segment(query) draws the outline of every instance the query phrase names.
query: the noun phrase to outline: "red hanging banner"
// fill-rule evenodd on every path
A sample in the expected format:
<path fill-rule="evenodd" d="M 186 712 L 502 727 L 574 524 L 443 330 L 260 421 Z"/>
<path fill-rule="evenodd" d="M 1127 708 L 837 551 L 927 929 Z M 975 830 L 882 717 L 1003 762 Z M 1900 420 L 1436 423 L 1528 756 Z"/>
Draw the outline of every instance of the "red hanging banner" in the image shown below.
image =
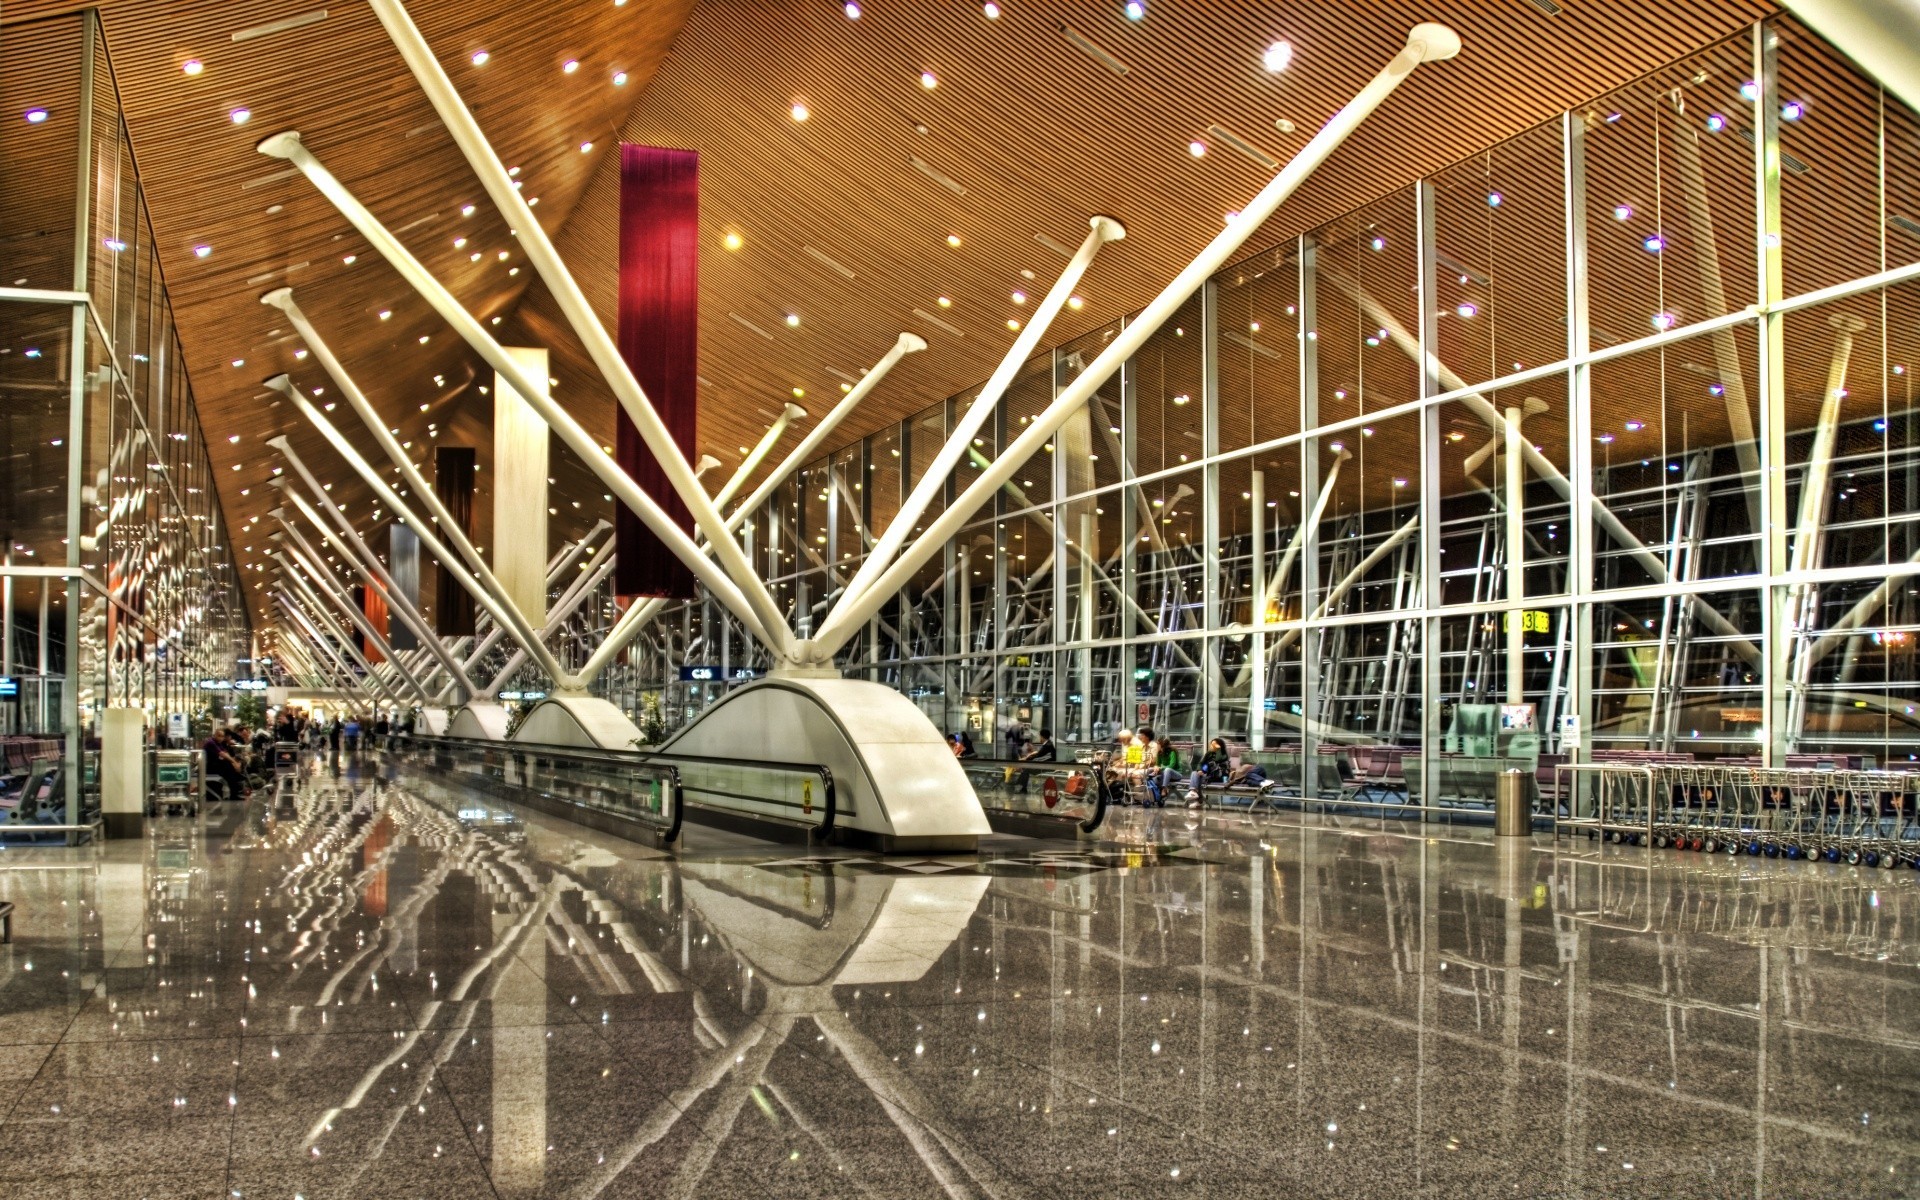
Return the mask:
<path fill-rule="evenodd" d="M 618 342 L 621 354 L 678 445 L 690 458 L 695 447 L 697 408 L 697 341 L 698 152 L 622 143 L 621 179 Z M 616 504 L 617 594 L 693 598 L 694 576 L 624 504 Z M 624 410 L 617 411 L 616 460 L 680 527 L 692 532 L 692 519 Z"/>

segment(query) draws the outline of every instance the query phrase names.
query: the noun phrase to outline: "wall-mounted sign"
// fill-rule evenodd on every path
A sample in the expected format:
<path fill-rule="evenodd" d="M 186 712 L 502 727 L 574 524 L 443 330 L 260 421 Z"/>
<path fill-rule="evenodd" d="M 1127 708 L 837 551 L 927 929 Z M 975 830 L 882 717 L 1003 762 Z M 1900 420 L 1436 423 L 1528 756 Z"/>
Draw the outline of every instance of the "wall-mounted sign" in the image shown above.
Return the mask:
<path fill-rule="evenodd" d="M 680 668 L 680 679 L 684 682 L 736 682 L 758 678 L 763 673 L 757 669 L 748 667 L 735 667 L 727 669 L 712 665 L 685 665 Z"/>
<path fill-rule="evenodd" d="M 19 678 L 10 676 L 0 676 L 0 698 L 16 698 L 19 694 Z"/>
<path fill-rule="evenodd" d="M 501 700 L 510 701 L 531 701 L 545 698 L 547 694 L 543 691 L 503 691 L 498 694 Z"/>
<path fill-rule="evenodd" d="M 266 691 L 270 685 L 269 680 L 257 678 L 231 679 L 209 679 L 198 680 L 195 686 L 200 690 L 217 691 Z"/>

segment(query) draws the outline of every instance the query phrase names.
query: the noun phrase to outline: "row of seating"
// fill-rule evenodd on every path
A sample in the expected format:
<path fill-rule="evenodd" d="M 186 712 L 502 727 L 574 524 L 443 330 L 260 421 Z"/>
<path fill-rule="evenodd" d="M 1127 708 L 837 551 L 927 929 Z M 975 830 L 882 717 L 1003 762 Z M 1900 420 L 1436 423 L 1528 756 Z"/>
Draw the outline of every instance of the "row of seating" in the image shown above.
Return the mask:
<path fill-rule="evenodd" d="M 9 778 L 25 777 L 36 760 L 60 757 L 64 752 L 64 740 L 55 736 L 23 734 L 0 736 L 0 760 L 5 764 L 0 773 Z"/>

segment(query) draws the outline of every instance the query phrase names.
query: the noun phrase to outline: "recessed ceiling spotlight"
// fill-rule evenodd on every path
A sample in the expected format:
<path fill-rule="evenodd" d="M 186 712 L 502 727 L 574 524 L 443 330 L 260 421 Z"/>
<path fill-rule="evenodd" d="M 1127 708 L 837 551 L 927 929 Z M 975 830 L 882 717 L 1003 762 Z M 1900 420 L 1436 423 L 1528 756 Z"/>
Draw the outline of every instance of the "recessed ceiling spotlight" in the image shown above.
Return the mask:
<path fill-rule="evenodd" d="M 231 109 L 229 116 L 232 123 L 236 125 L 244 125 L 252 115 L 249 109 L 242 107 Z"/>
<path fill-rule="evenodd" d="M 1275 119 L 1274 123 L 1275 129 L 1282 133 L 1294 133 L 1297 127 L 1293 120 L 1282 117 Z"/>
<path fill-rule="evenodd" d="M 1706 129 L 1710 132 L 1718 132 L 1724 129 L 1727 122 L 1724 116 L 1716 113 L 1709 116 L 1705 122 Z"/>
<path fill-rule="evenodd" d="M 1758 83 L 1753 81 L 1742 82 L 1740 89 L 1740 93 L 1745 100 L 1752 101 L 1757 99 L 1760 91 Z"/>
<path fill-rule="evenodd" d="M 1123 9 L 1124 14 L 1129 20 L 1138 21 L 1143 19 L 1146 14 L 1146 4 L 1141 0 L 1128 0 Z"/>
<path fill-rule="evenodd" d="M 203 244 L 194 246 L 193 251 L 196 257 L 204 259 L 210 256 L 212 252 L 212 246 Z"/>
<path fill-rule="evenodd" d="M 1633 208 L 1628 204 L 1623 203 L 1615 206 L 1613 212 L 1616 220 L 1624 222 L 1631 219 L 1634 213 Z"/>
<path fill-rule="evenodd" d="M 539 197 L 532 197 L 528 199 L 527 203 L 529 207 L 536 206 L 539 202 Z"/>
<path fill-rule="evenodd" d="M 920 82 L 923 89 L 931 90 L 937 87 L 938 81 L 937 77 L 930 71 L 923 71 L 920 76 Z"/>
<path fill-rule="evenodd" d="M 593 148 L 594 143 L 590 141 L 585 141 L 580 144 L 580 152 L 584 154 L 590 152 Z"/>
<path fill-rule="evenodd" d="M 237 368 L 242 368 L 245 364 L 245 359 L 234 359 L 231 363 L 232 367 Z"/>
<path fill-rule="evenodd" d="M 521 168 L 518 166 L 513 166 L 508 169 L 508 173 L 509 177 L 517 178 L 521 173 Z"/>
<path fill-rule="evenodd" d="M 937 298 L 938 305 L 944 308 L 951 307 L 952 301 L 950 297 L 945 296 L 941 296 Z"/>
<path fill-rule="evenodd" d="M 477 67 L 485 65 L 490 60 L 490 54 L 485 50 L 480 50 L 473 53 L 471 57 L 472 64 Z"/>
<path fill-rule="evenodd" d="M 343 265 L 353 265 L 357 260 L 357 255 L 349 254 L 342 257 Z"/>
<path fill-rule="evenodd" d="M 1263 53 L 1263 64 L 1268 71 L 1278 73 L 1286 70 L 1293 59 L 1294 49 L 1288 41 L 1280 40 L 1271 44 Z"/>
<path fill-rule="evenodd" d="M 1021 291 L 1014 291 L 1011 295 L 1011 299 L 1013 303 L 1023 305 L 1026 301 L 1026 294 Z"/>
<path fill-rule="evenodd" d="M 1503 202 L 1504 198 L 1502 193 L 1498 191 L 1488 193 L 1487 200 L 1488 207 L 1499 207 Z"/>
<path fill-rule="evenodd" d="M 983 13 L 986 18 L 990 20 L 998 19 L 1001 14 L 1001 10 L 998 4 L 989 0 L 983 6 Z"/>
<path fill-rule="evenodd" d="M 1790 121 L 1798 120 L 1805 112 L 1804 103 L 1797 101 L 1791 101 L 1782 106 L 1780 114 L 1782 119 Z"/>
<path fill-rule="evenodd" d="M 454 248 L 457 249 L 463 248 L 467 244 L 467 240 L 464 236 L 454 239 L 453 244 Z"/>
<path fill-rule="evenodd" d="M 858 20 L 863 12 L 858 4 L 849 0 L 843 6 L 843 10 L 846 16 L 850 20 Z"/>
<path fill-rule="evenodd" d="M 1457 314 L 1463 318 L 1471 318 L 1477 315 L 1477 308 L 1474 304 L 1467 302 L 1459 305 L 1456 310 Z"/>
<path fill-rule="evenodd" d="M 469 258 L 470 262 L 477 262 L 482 258 L 482 254 L 477 251 L 470 253 Z"/>
<path fill-rule="evenodd" d="M 1384 250 L 1385 244 L 1385 239 L 1377 236 L 1371 239 L 1371 246 L 1373 250 L 1378 251 Z"/>
<path fill-rule="evenodd" d="M 183 73 L 191 77 L 201 75 L 205 69 L 203 61 L 196 59 L 189 59 L 184 62 L 182 66 Z"/>
<path fill-rule="evenodd" d="M 810 113 L 808 109 L 804 104 L 796 102 L 792 106 L 790 110 L 790 115 L 793 120 L 797 122 L 803 122 L 809 119 Z"/>
<path fill-rule="evenodd" d="M 946 244 L 951 248 L 957 248 L 961 245 L 961 240 L 958 235 L 951 234 L 946 237 Z"/>
<path fill-rule="evenodd" d="M 509 252 L 505 250 L 497 251 L 497 259 L 500 261 L 507 261 L 509 257 Z"/>
<path fill-rule="evenodd" d="M 618 86 L 624 86 L 628 80 L 628 74 L 623 71 L 613 73 L 612 80 L 613 85 Z"/>
<path fill-rule="evenodd" d="M 461 217 L 472 217 L 476 211 L 476 206 L 470 203 L 462 206 L 460 210 Z"/>
<path fill-rule="evenodd" d="M 230 444 L 237 444 L 240 439 L 240 435 L 237 434 L 228 436 L 228 440 Z"/>
<path fill-rule="evenodd" d="M 1191 156 L 1196 158 L 1203 157 L 1207 151 L 1206 143 L 1198 140 L 1194 140 L 1189 143 L 1188 149 Z"/>
<path fill-rule="evenodd" d="M 794 313 L 787 313 L 784 318 L 785 324 L 789 327 L 798 327 L 800 323 L 800 318 L 798 314 Z"/>
<path fill-rule="evenodd" d="M 805 392 L 804 388 L 798 387 L 796 386 L 791 389 L 792 395 L 796 398 L 804 398 Z"/>
<path fill-rule="evenodd" d="M 378 314 L 378 318 L 383 321 L 390 319 L 391 315 L 391 310 L 381 310 Z"/>
<path fill-rule="evenodd" d="M 1664 240 L 1658 233 L 1647 237 L 1642 244 L 1649 253 L 1657 253 L 1664 249 Z"/>
<path fill-rule="evenodd" d="M 1014 319 L 1009 319 L 1006 323 L 1007 329 L 1015 331 L 1019 330 L 1021 326 L 1019 321 Z"/>
<path fill-rule="evenodd" d="M 1067 304 L 1070 309 L 1079 310 L 1083 307 L 1085 302 L 1083 297 L 1075 295 L 1068 299 Z"/>
<path fill-rule="evenodd" d="M 568 59 L 562 66 L 563 73 L 570 74 L 575 73 L 578 69 L 580 65 L 577 59 Z"/>
<path fill-rule="evenodd" d="M 1677 318 L 1671 313 L 1655 313 L 1651 319 L 1651 325 L 1658 331 L 1664 331 L 1671 328 L 1677 323 Z"/>
<path fill-rule="evenodd" d="M 419 344 L 423 345 L 428 343 L 430 339 L 430 335 L 423 335 L 418 338 Z"/>
<path fill-rule="evenodd" d="M 737 250 L 741 248 L 743 241 L 740 235 L 735 232 L 727 232 L 722 239 L 723 246 L 728 250 Z"/>
<path fill-rule="evenodd" d="M 46 122 L 50 116 L 49 110 L 41 107 L 36 107 L 25 110 L 24 117 L 25 121 L 30 124 L 38 124 Z"/>

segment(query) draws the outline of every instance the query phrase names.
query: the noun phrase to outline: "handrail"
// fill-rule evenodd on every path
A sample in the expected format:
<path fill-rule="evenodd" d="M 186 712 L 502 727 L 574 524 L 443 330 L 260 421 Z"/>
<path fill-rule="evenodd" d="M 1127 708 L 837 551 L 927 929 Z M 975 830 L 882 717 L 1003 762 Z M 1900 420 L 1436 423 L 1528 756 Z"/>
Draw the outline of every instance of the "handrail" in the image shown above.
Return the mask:
<path fill-rule="evenodd" d="M 665 759 L 705 766 L 723 766 L 762 770 L 814 773 L 821 777 L 823 788 L 822 819 L 817 828 L 818 834 L 823 838 L 832 834 L 837 816 L 837 790 L 831 769 L 825 764 L 786 763 L 752 759 L 684 754 L 662 751 L 638 751 L 643 760 Z"/>
<path fill-rule="evenodd" d="M 658 770 L 667 782 L 668 811 L 660 835 L 663 844 L 671 844 L 677 840 L 682 829 L 685 805 L 683 782 L 678 767 L 670 763 L 635 763 L 632 755 L 586 747 L 575 747 L 536 743 L 521 743 L 446 736 L 416 735 L 409 740 L 428 749 L 444 746 L 485 753 L 504 751 L 536 758 L 565 759 L 584 764 L 614 767 L 648 766 Z M 636 819 L 629 813 L 597 809 L 591 805 L 576 803 L 575 807 L 595 812 L 605 811 L 624 819 Z M 655 824 L 642 819 L 641 824 Z"/>
<path fill-rule="evenodd" d="M 1099 762 L 1088 763 L 1071 760 L 1003 759 L 977 756 L 956 760 L 964 771 L 974 767 L 983 767 L 998 771 L 1009 769 L 1032 774 L 1084 772 L 1095 777 L 1091 782 L 1092 810 L 1086 818 L 1074 822 L 1081 833 L 1093 833 L 1104 821 L 1108 813 L 1107 790 L 1097 777 L 1102 767 Z M 991 811 L 1014 813 L 1024 817 L 1051 819 L 1066 819 L 1023 809 L 996 808 Z M 983 800 L 982 809 L 989 808 Z"/>
<path fill-rule="evenodd" d="M 665 751 L 619 750 L 538 743 L 467 738 L 445 735 L 414 734 L 414 740 L 425 743 L 449 743 L 495 750 L 507 750 L 612 766 L 657 766 L 670 774 L 673 783 L 674 809 L 666 840 L 672 841 L 681 829 L 685 799 L 680 764 L 808 774 L 816 775 L 822 782 L 821 821 L 813 828 L 822 839 L 832 834 L 838 817 L 837 786 L 831 769 L 826 764 L 775 762 L 755 759 L 683 754 Z M 722 806 L 702 805 L 726 811 Z"/>

